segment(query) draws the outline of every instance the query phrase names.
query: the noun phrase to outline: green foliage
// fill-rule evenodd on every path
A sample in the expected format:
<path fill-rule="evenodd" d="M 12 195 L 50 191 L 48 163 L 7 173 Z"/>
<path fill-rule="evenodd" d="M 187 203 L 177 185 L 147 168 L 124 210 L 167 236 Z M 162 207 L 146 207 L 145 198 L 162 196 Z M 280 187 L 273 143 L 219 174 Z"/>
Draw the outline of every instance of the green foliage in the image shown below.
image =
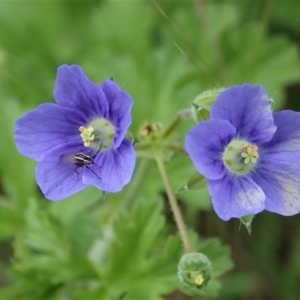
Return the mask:
<path fill-rule="evenodd" d="M 80 215 L 76 214 L 76 224 L 73 219 L 68 222 L 62 221 L 63 215 L 58 218 L 49 213 L 39 201 L 32 199 L 26 211 L 26 223 L 23 230 L 18 235 L 14 243 L 15 253 L 15 258 L 13 263 L 12 278 L 17 279 L 16 285 L 11 288 L 10 293 L 12 294 L 11 298 L 34 299 L 53 299 L 63 290 L 68 288 L 78 282 L 83 282 L 91 277 L 96 276 L 95 271 L 85 254 L 89 246 L 96 237 L 98 233 L 96 219 L 84 214 Z M 39 289 L 35 288 L 39 285 Z"/>
<path fill-rule="evenodd" d="M 143 0 L 39 1 L 1 1 L 0 6 L 0 126 L 1 130 L 0 165 L 0 285 L 0 299 L 43 300 L 80 299 L 84 300 L 113 299 L 163 299 L 178 289 L 177 264 L 184 251 L 178 236 L 174 232 L 173 218 L 169 216 L 169 208 L 164 205 L 165 189 L 153 162 L 139 158 L 133 180 L 123 192 L 116 195 L 103 195 L 91 188 L 59 203 L 48 202 L 41 196 L 34 178 L 34 162 L 19 155 L 14 145 L 14 121 L 41 102 L 54 102 L 52 94 L 58 65 L 75 63 L 82 66 L 90 78 L 97 82 L 112 76 L 134 99 L 132 132 L 135 137 L 140 126 L 146 122 L 160 122 L 163 131 L 170 124 L 180 110 L 189 108 L 196 96 L 206 90 L 246 82 L 263 85 L 274 99 L 275 108 L 285 105 L 285 91 L 287 86 L 300 81 L 300 63 L 296 45 L 286 34 L 275 34 L 282 23 L 286 24 L 298 36 L 299 19 L 292 17 L 297 11 L 292 4 L 276 1 L 263 3 L 259 1 L 148 1 Z M 187 225 L 191 228 L 194 250 L 204 253 L 212 263 L 212 278 L 202 292 L 203 297 L 217 296 L 221 299 L 238 299 L 255 295 L 292 299 L 298 296 L 299 258 L 300 244 L 294 237 L 300 233 L 299 221 L 296 217 L 287 223 L 292 229 L 285 227 L 285 223 L 271 215 L 259 217 L 253 222 L 251 236 L 239 229 L 240 223 L 225 223 L 218 220 L 212 211 L 207 189 L 183 191 L 177 194 Z M 189 178 L 187 185 L 198 188 L 203 182 L 201 178 L 190 177 L 195 171 L 187 156 L 174 154 L 166 164 L 172 187 L 176 190 Z M 202 236 L 217 236 L 234 248 L 232 255 L 237 264 L 237 269 L 221 280 L 220 276 L 232 267 L 228 247 L 222 246 L 217 238 L 206 239 Z M 186 131 L 194 124 L 191 120 L 185 120 L 175 129 L 177 146 L 182 147 Z M 270 13 L 271 24 L 276 24 L 275 30 L 269 26 L 265 11 Z"/>
<path fill-rule="evenodd" d="M 136 202 L 131 212 L 120 211 L 114 218 L 112 224 L 112 228 L 107 228 L 107 233 L 104 238 L 98 241 L 90 253 L 90 258 L 96 267 L 101 280 L 97 291 L 99 300 L 99 295 L 107 295 L 113 299 L 120 295 L 124 294 L 125 299 L 134 299 L 140 295 L 148 295 L 149 299 L 160 299 L 159 295 L 169 293 L 177 286 L 176 273 L 176 268 L 177 262 L 183 250 L 180 241 L 178 237 L 172 236 L 166 239 L 164 233 L 164 221 L 161 215 L 161 205 L 156 202 L 152 203 L 150 201 L 146 204 L 143 202 Z"/>
<path fill-rule="evenodd" d="M 90 199 L 88 205 L 81 205 L 81 209 L 72 213 L 72 217 L 66 215 L 63 209 L 47 211 L 45 204 L 31 198 L 27 211 L 24 229 L 18 235 L 14 243 L 15 255 L 12 271 L 12 279 L 18 280 L 11 287 L 3 290 L 0 295 L 8 295 L 12 298 L 31 299 L 64 299 L 64 295 L 76 299 L 117 299 L 122 296 L 122 299 L 138 299 L 146 294 L 151 299 L 163 299 L 162 295 L 167 294 L 176 289 L 178 284 L 177 273 L 177 264 L 183 251 L 179 236 L 171 235 L 166 239 L 166 231 L 165 222 L 161 212 L 162 206 L 159 202 L 150 201 L 146 204 L 138 200 L 130 211 L 119 209 L 110 220 L 102 221 L 97 221 L 97 216 L 101 219 L 102 212 L 90 213 L 97 200 Z M 221 246 L 217 240 L 197 241 L 198 247 L 204 253 L 208 254 L 212 264 L 214 278 L 202 294 L 207 295 L 215 295 L 220 284 L 215 277 L 225 272 L 232 266 L 228 256 L 228 249 Z"/>
<path fill-rule="evenodd" d="M 161 214 L 161 204 L 157 202 L 145 204 L 138 201 L 132 211 L 128 212 L 121 210 L 114 215 L 113 220 L 107 223 L 97 221 L 96 214 L 90 214 L 91 204 L 79 212 L 74 212 L 72 218 L 65 218 L 64 211 L 47 212 L 46 207 L 36 200 L 31 200 L 26 213 L 26 224 L 24 229 L 17 237 L 15 243 L 15 257 L 13 265 L 13 278 L 17 278 L 17 283 L 10 289 L 4 290 L 13 298 L 32 299 L 64 299 L 64 295 L 78 299 L 115 299 L 124 293 L 126 299 L 134 299 L 145 292 L 152 299 L 161 299 L 159 295 L 168 293 L 175 289 L 177 285 L 176 268 L 177 262 L 182 252 L 181 242 L 178 237 L 172 236 L 165 240 L 164 220 Z"/>

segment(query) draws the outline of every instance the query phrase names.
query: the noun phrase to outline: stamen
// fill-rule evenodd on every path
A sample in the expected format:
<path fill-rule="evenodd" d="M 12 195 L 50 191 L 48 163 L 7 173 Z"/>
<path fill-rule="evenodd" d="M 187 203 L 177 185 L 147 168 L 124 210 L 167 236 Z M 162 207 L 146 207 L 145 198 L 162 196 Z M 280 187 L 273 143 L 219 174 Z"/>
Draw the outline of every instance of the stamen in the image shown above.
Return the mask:
<path fill-rule="evenodd" d="M 240 175 L 242 176 L 247 174 L 253 170 L 256 166 L 258 162 L 259 156 L 259 148 L 256 144 L 252 144 L 245 140 L 234 139 L 228 144 L 223 153 L 222 159 L 227 169 L 232 173 L 236 175 Z"/>
<path fill-rule="evenodd" d="M 84 146 L 86 147 L 90 147 L 91 143 L 94 139 L 95 138 L 94 133 L 94 128 L 91 126 L 87 127 L 83 126 L 81 126 L 80 125 L 79 130 L 81 133 L 80 135 L 83 141 Z"/>
<path fill-rule="evenodd" d="M 242 146 L 241 151 L 241 156 L 244 160 L 245 165 L 246 164 L 249 164 L 250 162 L 254 164 L 255 163 L 256 163 L 259 156 L 258 151 L 258 147 L 255 145 L 246 144 Z"/>

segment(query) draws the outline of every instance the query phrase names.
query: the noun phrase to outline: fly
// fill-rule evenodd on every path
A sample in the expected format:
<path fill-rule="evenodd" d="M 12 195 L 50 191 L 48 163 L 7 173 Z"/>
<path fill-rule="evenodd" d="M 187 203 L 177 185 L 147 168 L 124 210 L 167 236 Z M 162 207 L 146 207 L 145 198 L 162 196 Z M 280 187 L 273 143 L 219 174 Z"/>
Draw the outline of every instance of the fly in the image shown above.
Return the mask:
<path fill-rule="evenodd" d="M 101 149 L 101 145 L 99 149 L 92 157 L 81 152 L 76 153 L 73 157 L 73 161 L 74 163 L 77 167 L 75 170 L 75 171 L 79 176 L 77 169 L 85 166 L 87 168 L 99 179 L 101 180 L 101 179 L 95 172 L 95 171 L 88 167 L 93 164 L 94 164 L 94 159 Z"/>
<path fill-rule="evenodd" d="M 85 154 L 81 152 L 77 153 L 76 153 L 73 158 L 74 158 L 74 164 L 79 167 L 87 166 L 91 164 L 94 164 L 94 157 L 97 155 L 92 156 L 92 157 Z"/>

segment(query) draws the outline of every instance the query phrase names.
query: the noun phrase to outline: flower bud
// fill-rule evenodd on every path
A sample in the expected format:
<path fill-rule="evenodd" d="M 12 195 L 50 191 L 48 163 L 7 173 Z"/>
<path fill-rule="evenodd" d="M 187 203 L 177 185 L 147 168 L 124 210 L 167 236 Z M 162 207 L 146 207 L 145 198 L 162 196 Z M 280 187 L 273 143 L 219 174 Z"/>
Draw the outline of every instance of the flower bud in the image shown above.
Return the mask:
<path fill-rule="evenodd" d="M 179 262 L 178 267 L 178 275 L 180 283 L 186 292 L 197 293 L 207 284 L 211 277 L 212 271 L 211 263 L 207 257 L 207 256 L 201 253 L 194 252 L 192 253 L 188 253 L 182 256 Z"/>
<path fill-rule="evenodd" d="M 224 89 L 225 88 L 214 88 L 216 89 L 208 90 L 199 94 L 194 100 L 192 104 L 191 111 L 192 116 L 195 121 L 198 122 L 204 121 L 208 119 L 209 117 L 210 108 L 215 101 L 218 96 Z"/>
<path fill-rule="evenodd" d="M 145 122 L 139 129 L 138 135 L 142 141 L 147 141 L 147 142 L 159 139 L 162 135 L 162 128 L 161 124 L 153 122 Z"/>
<path fill-rule="evenodd" d="M 199 122 L 203 121 L 208 120 L 210 114 L 209 111 L 206 107 L 202 107 L 194 103 L 193 102 L 191 108 L 191 112 L 193 119 L 197 122 Z"/>

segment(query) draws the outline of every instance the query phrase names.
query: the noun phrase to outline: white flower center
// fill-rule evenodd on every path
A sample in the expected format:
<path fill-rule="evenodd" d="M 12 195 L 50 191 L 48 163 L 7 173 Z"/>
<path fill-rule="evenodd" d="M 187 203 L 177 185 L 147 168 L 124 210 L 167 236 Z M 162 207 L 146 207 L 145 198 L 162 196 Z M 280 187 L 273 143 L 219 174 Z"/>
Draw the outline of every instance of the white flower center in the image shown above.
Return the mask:
<path fill-rule="evenodd" d="M 236 175 L 245 175 L 254 169 L 257 164 L 259 157 L 258 147 L 257 146 L 246 141 L 236 139 L 231 141 L 225 149 L 222 157 L 224 164 L 228 170 L 232 173 Z"/>
<path fill-rule="evenodd" d="M 95 119 L 89 123 L 87 127 L 85 126 L 80 126 L 79 128 L 81 139 L 82 137 L 83 145 L 86 147 L 90 147 L 98 150 L 99 149 L 105 150 L 111 147 L 113 144 L 114 137 L 115 133 L 115 129 L 113 125 L 107 120 L 103 118 L 98 118 L 100 119 Z"/>

